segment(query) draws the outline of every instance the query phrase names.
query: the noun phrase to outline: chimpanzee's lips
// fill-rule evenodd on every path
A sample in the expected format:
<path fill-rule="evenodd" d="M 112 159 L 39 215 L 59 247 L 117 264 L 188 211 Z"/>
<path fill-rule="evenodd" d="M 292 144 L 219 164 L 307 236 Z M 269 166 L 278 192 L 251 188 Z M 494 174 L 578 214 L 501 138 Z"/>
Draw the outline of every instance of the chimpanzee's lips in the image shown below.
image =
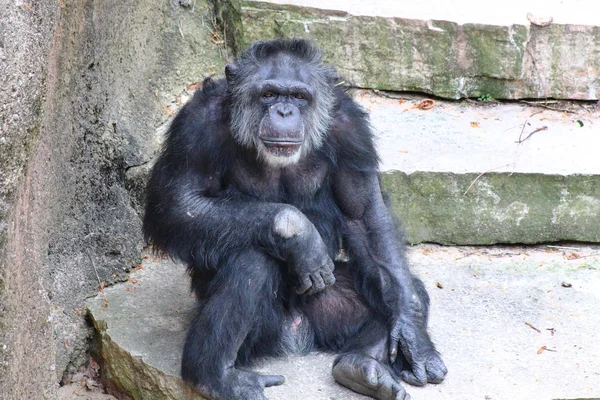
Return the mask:
<path fill-rule="evenodd" d="M 286 139 L 281 139 L 261 138 L 261 140 L 268 151 L 277 155 L 284 156 L 291 156 L 299 149 L 302 144 L 302 140 Z"/>
<path fill-rule="evenodd" d="M 263 138 L 262 141 L 267 147 L 272 146 L 278 146 L 285 147 L 290 146 L 294 147 L 295 146 L 299 146 L 302 144 L 302 140 L 284 139 L 271 139 Z"/>

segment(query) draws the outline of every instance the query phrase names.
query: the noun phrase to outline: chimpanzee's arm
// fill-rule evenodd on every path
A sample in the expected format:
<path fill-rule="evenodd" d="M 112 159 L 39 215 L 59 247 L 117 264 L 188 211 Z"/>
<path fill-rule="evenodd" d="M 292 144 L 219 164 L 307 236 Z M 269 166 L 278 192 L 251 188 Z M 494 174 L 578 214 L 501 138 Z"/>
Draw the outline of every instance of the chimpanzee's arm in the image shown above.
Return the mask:
<path fill-rule="evenodd" d="M 338 201 L 344 215 L 349 254 L 354 260 L 353 264 L 358 268 L 359 281 L 362 286 L 361 292 L 376 310 L 382 313 L 384 318 L 392 322 L 390 353 L 391 358 L 395 359 L 399 333 L 399 324 L 406 323 L 421 327 L 425 309 L 416 291 L 412 277 L 403 254 L 394 222 L 382 198 L 378 177 L 375 172 L 339 171 L 334 182 Z"/>
<path fill-rule="evenodd" d="M 399 347 L 412 368 L 412 373 L 405 374 L 404 379 L 414 384 L 427 383 L 430 366 L 441 362 L 427 333 L 427 296 L 420 293 L 424 290 L 418 288 L 405 260 L 400 236 L 390 213 L 383 201 L 378 176 L 378 159 L 366 113 L 355 103 L 346 97 L 341 97 L 341 105 L 332 130 L 338 156 L 338 163 L 332 180 L 337 202 L 344 216 L 347 246 L 356 275 L 358 289 L 373 310 L 389 323 L 389 354 L 391 363 L 395 361 Z"/>
<path fill-rule="evenodd" d="M 171 171 L 163 160 L 158 161 L 148 185 L 148 202 L 144 225 L 144 230 L 149 241 L 159 248 L 194 267 L 218 268 L 218 255 L 231 253 L 237 249 L 252 247 L 262 249 L 277 258 L 287 261 L 299 279 L 298 293 L 315 293 L 334 283 L 333 265 L 327 248 L 313 224 L 296 208 L 286 204 L 244 200 L 223 195 L 208 196 L 211 177 L 204 176 L 198 171 Z"/>

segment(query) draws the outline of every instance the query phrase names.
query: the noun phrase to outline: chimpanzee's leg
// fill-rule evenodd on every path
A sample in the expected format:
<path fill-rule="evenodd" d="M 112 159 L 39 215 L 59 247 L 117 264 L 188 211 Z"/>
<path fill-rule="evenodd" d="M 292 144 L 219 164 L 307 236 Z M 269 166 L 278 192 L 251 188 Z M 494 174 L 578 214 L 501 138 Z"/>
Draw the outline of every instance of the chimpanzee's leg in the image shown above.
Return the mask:
<path fill-rule="evenodd" d="M 410 399 L 402 387 L 398 376 L 389 365 L 387 346 L 389 332 L 384 322 L 376 319 L 376 314 L 368 309 L 364 300 L 355 290 L 352 273 L 348 264 L 338 263 L 335 270 L 336 283 L 326 290 L 306 298 L 301 310 L 308 319 L 315 333 L 315 343 L 318 348 L 325 351 L 332 351 L 340 354 L 335 360 L 332 373 L 337 382 L 359 393 L 381 400 Z"/>
<path fill-rule="evenodd" d="M 239 350 L 243 346 L 246 359 L 250 356 L 253 345 L 268 336 L 272 341 L 271 345 L 276 348 L 283 321 L 283 306 L 277 297 L 282 285 L 280 267 L 276 261 L 257 251 L 249 250 L 231 256 L 219 265 L 219 269 L 210 280 L 200 288 L 195 288 L 197 294 L 202 293 L 199 312 L 188 331 L 183 353 L 182 366 L 182 378 L 195 385 L 202 394 L 210 398 L 239 399 L 266 399 L 263 393 L 263 387 L 283 384 L 284 380 L 283 376 L 265 376 L 236 368 Z"/>
<path fill-rule="evenodd" d="M 425 353 L 417 355 L 424 359 L 426 381 L 422 382 L 416 379 L 414 371 L 410 371 L 410 365 L 403 356 L 399 356 L 391 366 L 388 351 L 389 334 L 387 324 L 378 317 L 376 312 L 372 309 L 367 316 L 367 321 L 361 328 L 357 335 L 348 339 L 346 345 L 334 362 L 333 373 L 334 377 L 339 383 L 348 387 L 357 392 L 371 396 L 381 400 L 407 400 L 411 397 L 405 392 L 399 382 L 399 378 L 411 384 L 420 386 L 427 382 L 432 383 L 440 383 L 448 371 L 442 363 L 438 362 L 439 356 L 431 344 L 429 337 L 415 337 L 410 340 L 421 340 L 423 345 L 419 346 Z M 422 282 L 418 278 L 413 278 L 413 283 L 425 309 L 422 318 L 419 322 L 426 332 L 429 309 L 429 298 Z M 404 345 L 401 339 L 399 346 Z"/>
<path fill-rule="evenodd" d="M 344 264 L 336 265 L 336 285 L 323 292 L 310 297 L 303 310 L 309 318 L 316 333 L 316 344 L 326 350 L 332 350 L 340 353 L 334 363 L 332 373 L 337 382 L 357 392 L 382 400 L 407 400 L 411 398 L 400 385 L 400 378 L 410 377 L 409 365 L 403 357 L 399 357 L 391 366 L 388 351 L 389 329 L 377 311 L 368 309 L 364 300 L 355 290 L 350 271 Z M 422 283 L 415 279 L 418 294 L 426 308 L 422 321 L 423 327 L 427 324 L 429 300 Z M 440 382 L 446 372 L 432 369 L 428 378 L 429 382 Z"/>

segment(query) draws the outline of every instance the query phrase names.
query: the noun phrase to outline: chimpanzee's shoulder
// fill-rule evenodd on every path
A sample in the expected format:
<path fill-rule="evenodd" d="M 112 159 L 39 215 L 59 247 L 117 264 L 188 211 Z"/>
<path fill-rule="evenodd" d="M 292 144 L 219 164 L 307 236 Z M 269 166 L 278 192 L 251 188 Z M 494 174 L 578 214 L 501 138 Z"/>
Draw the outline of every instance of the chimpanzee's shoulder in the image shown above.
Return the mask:
<path fill-rule="evenodd" d="M 375 148 L 374 137 L 370 125 L 368 112 L 350 96 L 348 92 L 344 90 L 336 91 L 336 103 L 333 109 L 333 118 L 330 132 L 329 143 L 335 150 L 337 161 L 348 166 L 353 169 L 362 170 L 368 170 L 377 169 L 379 163 L 379 159 Z"/>

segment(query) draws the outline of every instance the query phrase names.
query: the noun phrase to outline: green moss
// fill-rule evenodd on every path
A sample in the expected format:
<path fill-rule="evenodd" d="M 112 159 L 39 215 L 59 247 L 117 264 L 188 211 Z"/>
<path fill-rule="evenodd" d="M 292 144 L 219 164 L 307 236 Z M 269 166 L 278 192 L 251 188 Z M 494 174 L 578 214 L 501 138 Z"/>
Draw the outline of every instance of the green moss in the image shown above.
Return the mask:
<path fill-rule="evenodd" d="M 525 51 L 525 44 L 527 40 L 527 32 L 524 26 L 515 25 L 508 27 L 472 24 L 464 24 L 463 31 L 467 38 L 467 42 L 469 50 L 469 54 L 472 64 L 471 68 L 475 75 L 482 75 L 490 78 L 515 80 L 523 77 L 524 72 L 523 67 L 523 63 Z"/>
<path fill-rule="evenodd" d="M 471 186 L 478 174 L 461 174 L 422 172 L 407 174 L 396 171 L 382 175 L 382 185 L 391 197 L 393 213 L 404 223 L 409 243 L 434 242 L 449 244 L 535 243 L 561 240 L 600 241 L 600 226 L 594 216 L 600 215 L 600 177 L 594 176 L 574 175 L 570 176 L 522 174 L 488 173 L 481 177 Z"/>

